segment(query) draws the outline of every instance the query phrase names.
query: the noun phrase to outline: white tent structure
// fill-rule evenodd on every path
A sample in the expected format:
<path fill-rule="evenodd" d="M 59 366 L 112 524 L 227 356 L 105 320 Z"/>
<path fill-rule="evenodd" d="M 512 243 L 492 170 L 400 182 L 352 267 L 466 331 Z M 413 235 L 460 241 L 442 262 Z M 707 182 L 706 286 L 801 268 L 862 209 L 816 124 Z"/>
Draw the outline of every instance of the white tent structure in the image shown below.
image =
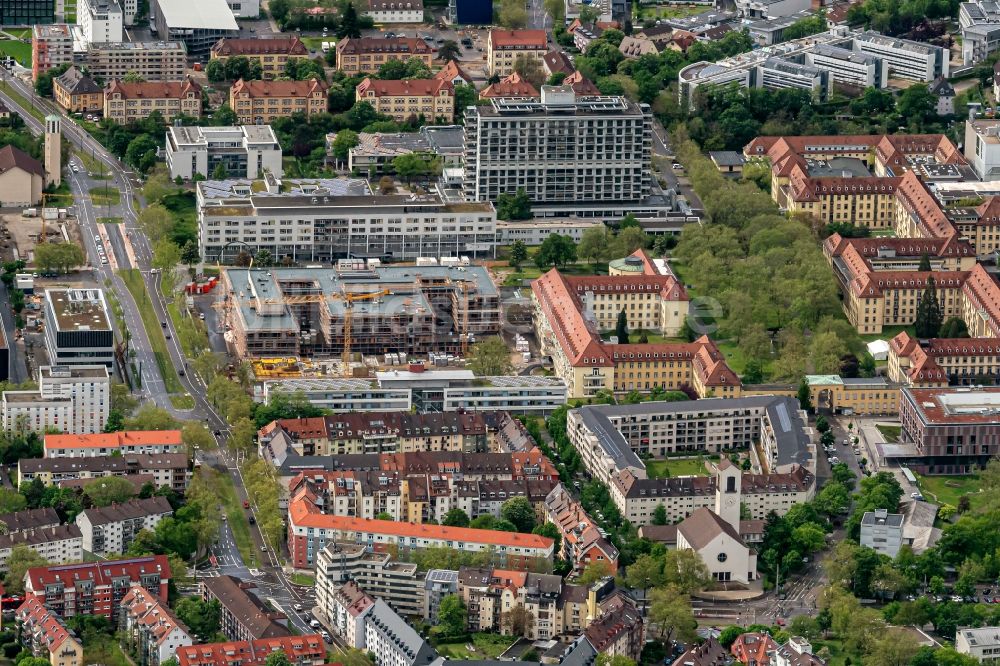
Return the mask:
<path fill-rule="evenodd" d="M 889 343 L 884 340 L 876 340 L 867 344 L 867 349 L 868 351 L 876 361 L 883 361 L 887 359 L 889 348 Z"/>

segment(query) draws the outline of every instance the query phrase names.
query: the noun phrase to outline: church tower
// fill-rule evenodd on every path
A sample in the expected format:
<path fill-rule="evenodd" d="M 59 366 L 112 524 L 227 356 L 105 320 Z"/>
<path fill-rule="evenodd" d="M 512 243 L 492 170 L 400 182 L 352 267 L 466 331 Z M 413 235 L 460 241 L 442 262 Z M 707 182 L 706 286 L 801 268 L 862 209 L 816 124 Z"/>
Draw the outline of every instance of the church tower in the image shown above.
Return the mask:
<path fill-rule="evenodd" d="M 61 183 L 61 120 L 59 116 L 52 114 L 45 117 L 44 152 L 44 166 L 46 173 L 46 186 L 58 187 Z"/>
<path fill-rule="evenodd" d="M 739 532 L 740 524 L 741 488 L 742 472 L 740 468 L 724 457 L 715 468 L 716 492 L 715 501 L 715 513 Z"/>

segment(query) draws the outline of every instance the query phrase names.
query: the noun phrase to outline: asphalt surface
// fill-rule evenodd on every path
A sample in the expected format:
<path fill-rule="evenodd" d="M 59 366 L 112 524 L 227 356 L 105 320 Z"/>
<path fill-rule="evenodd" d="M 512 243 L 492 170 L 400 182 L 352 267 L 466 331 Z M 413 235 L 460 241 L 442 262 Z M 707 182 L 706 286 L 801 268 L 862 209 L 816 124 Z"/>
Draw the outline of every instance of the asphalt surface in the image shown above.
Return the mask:
<path fill-rule="evenodd" d="M 0 77 L 46 113 L 61 115 L 63 136 L 73 147 L 74 152 L 85 152 L 103 164 L 109 175 L 109 180 L 94 180 L 82 167 L 76 173 L 66 164 L 62 174 L 73 194 L 83 243 L 96 281 L 103 286 L 108 285 L 122 307 L 136 366 L 141 365 L 142 387 L 135 393 L 180 418 L 204 422 L 210 429 L 220 433 L 219 442 L 224 447 L 229 430 L 226 422 L 206 400 L 206 386 L 193 373 L 187 372 L 179 380 L 184 389 L 194 398 L 195 406 L 192 410 L 177 410 L 171 404 L 136 304 L 114 267 L 140 269 L 155 312 L 172 337 L 166 342 L 171 363 L 179 370 L 187 365 L 159 286 L 159 275 L 150 272 L 151 245 L 136 221 L 137 212 L 143 205 L 135 175 L 51 102 L 36 98 L 28 85 L 0 69 Z M 255 581 L 263 597 L 286 614 L 299 631 L 309 632 L 308 617 L 293 610 L 296 603 L 308 609 L 311 605 L 305 589 L 290 584 L 277 557 L 269 550 L 261 553 L 260 575 L 253 577 L 236 547 L 230 527 L 225 523 L 212 550 L 220 566 L 198 572 L 198 576 L 228 574 Z M 223 447 L 216 452 L 205 452 L 204 462 L 232 478 L 241 502 L 248 497 L 237 465 Z M 121 193 L 121 205 L 110 207 L 93 205 L 88 191 L 106 183 Z M 20 115 L 33 133 L 38 134 L 43 130 L 42 124 L 8 95 L 0 90 L 0 100 Z M 264 542 L 256 525 L 249 530 L 256 549 L 260 549 Z M 97 224 L 97 218 L 122 217 L 122 224 Z M 109 263 L 102 263 L 95 236 L 100 237 Z M 134 266 L 125 248 L 126 237 L 133 249 Z M 0 313 L 5 328 L 13 323 Z M 120 337 L 125 333 L 113 322 Z"/>

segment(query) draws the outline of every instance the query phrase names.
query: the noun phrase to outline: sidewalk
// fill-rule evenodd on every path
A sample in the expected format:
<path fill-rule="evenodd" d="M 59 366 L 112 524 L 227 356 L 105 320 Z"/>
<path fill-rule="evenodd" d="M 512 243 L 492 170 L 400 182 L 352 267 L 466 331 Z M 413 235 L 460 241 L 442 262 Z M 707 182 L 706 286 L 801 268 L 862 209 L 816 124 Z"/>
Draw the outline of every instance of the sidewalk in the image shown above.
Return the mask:
<path fill-rule="evenodd" d="M 763 589 L 761 580 L 758 579 L 751 582 L 747 589 L 731 590 L 707 590 L 696 592 L 691 595 L 693 598 L 711 601 L 733 603 L 737 603 L 762 598 L 765 594 Z"/>

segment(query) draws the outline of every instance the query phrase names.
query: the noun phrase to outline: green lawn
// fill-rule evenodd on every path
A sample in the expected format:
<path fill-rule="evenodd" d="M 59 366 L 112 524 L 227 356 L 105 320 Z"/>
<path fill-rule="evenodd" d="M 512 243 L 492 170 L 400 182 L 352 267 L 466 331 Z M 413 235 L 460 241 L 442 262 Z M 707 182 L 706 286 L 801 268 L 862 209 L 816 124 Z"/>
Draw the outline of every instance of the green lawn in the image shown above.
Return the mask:
<path fill-rule="evenodd" d="M 25 67 L 30 67 L 32 62 L 31 53 L 31 44 L 12 40 L 4 40 L 0 42 L 0 50 L 4 55 L 8 55 L 14 58 L 20 64 Z"/>
<path fill-rule="evenodd" d="M 170 402 L 175 409 L 184 410 L 193 409 L 195 405 L 195 400 L 190 394 L 183 394 L 181 395 L 170 395 Z"/>
<path fill-rule="evenodd" d="M 681 476 L 707 476 L 708 473 L 704 465 L 704 461 L 698 458 L 691 459 L 649 460 L 645 461 L 648 478 L 673 478 Z"/>
<path fill-rule="evenodd" d="M 884 424 L 876 424 L 876 428 L 888 442 L 896 442 L 901 434 L 901 426 Z"/>
<path fill-rule="evenodd" d="M 465 647 L 471 643 L 468 642 L 438 644 L 437 649 L 440 655 L 450 659 L 473 660 L 494 660 L 515 642 L 517 638 L 501 636 L 497 634 L 476 633 L 472 637 L 471 645 L 476 649 L 472 652 Z"/>
<path fill-rule="evenodd" d="M 861 656 L 854 652 L 848 652 L 844 647 L 841 641 L 833 639 L 827 639 L 821 640 L 817 639 L 812 642 L 814 654 L 818 653 L 824 646 L 830 651 L 830 658 L 825 662 L 829 666 L 846 666 L 848 663 L 847 659 L 850 658 L 850 663 L 855 664 L 862 664 Z"/>
<path fill-rule="evenodd" d="M 959 501 L 962 496 L 969 496 L 970 504 L 974 509 L 980 500 L 979 493 L 981 489 L 979 476 L 974 474 L 962 476 L 924 476 L 915 474 L 922 494 L 929 500 L 939 504 L 948 504 L 957 507 Z"/>
<path fill-rule="evenodd" d="M 17 90 L 4 80 L 0 84 L 0 89 L 12 98 L 18 104 L 39 121 L 44 122 L 45 116 L 42 110 L 34 106 L 30 100 L 26 98 Z"/>
<path fill-rule="evenodd" d="M 81 151 L 75 154 L 82 162 L 84 167 L 88 172 L 92 179 L 107 179 L 107 167 L 100 161 L 95 158 L 89 153 Z"/>
<path fill-rule="evenodd" d="M 85 640 L 83 648 L 87 656 L 88 663 L 104 664 L 106 666 L 133 666 L 133 662 L 124 654 L 116 639 L 110 635 L 98 634 L 90 634 L 84 633 Z"/>
<path fill-rule="evenodd" d="M 204 323 L 188 315 L 183 316 L 176 302 L 170 302 L 172 295 L 164 294 L 168 301 L 167 310 L 171 319 L 184 355 L 189 358 L 195 358 L 201 351 L 209 348 L 208 336 Z"/>
<path fill-rule="evenodd" d="M 884 340 L 888 341 L 901 332 L 906 331 L 913 337 L 915 338 L 915 330 L 914 326 L 887 326 L 883 328 L 882 333 L 876 334 L 860 335 L 861 339 L 866 343 L 878 340 Z"/>
<path fill-rule="evenodd" d="M 504 282 L 504 286 L 520 286 L 522 281 L 536 279 L 549 270 L 548 266 L 544 271 L 538 268 L 532 263 L 524 263 L 519 270 L 508 275 Z M 569 275 L 608 275 L 608 265 L 605 261 L 596 265 L 588 263 L 579 263 L 571 264 L 559 269 L 562 274 Z M 529 262 L 531 262 L 530 257 L 537 248 L 529 248 Z"/>
<path fill-rule="evenodd" d="M 231 475 L 227 472 L 218 474 L 218 492 L 238 549 L 246 566 L 252 568 L 258 565 L 258 553 L 257 548 L 251 538 L 246 513 L 236 492 Z"/>
<path fill-rule="evenodd" d="M 32 35 L 32 30 L 29 28 L 8 28 L 3 31 L 19 39 L 26 39 L 30 40 Z"/>
<path fill-rule="evenodd" d="M 117 205 L 120 204 L 120 193 L 118 189 L 107 186 L 101 186 L 90 190 L 92 201 L 95 206 Z"/>
<path fill-rule="evenodd" d="M 180 191 L 163 197 L 161 202 L 164 207 L 173 214 L 176 221 L 171 238 L 179 247 L 183 247 L 187 240 L 197 241 L 196 201 L 194 192 Z"/>
<path fill-rule="evenodd" d="M 292 584 L 302 586 L 311 586 L 315 585 L 315 577 L 300 573 L 293 573 L 289 578 L 289 580 Z"/>
<path fill-rule="evenodd" d="M 336 38 L 332 36 L 326 38 L 318 37 L 301 37 L 300 40 L 308 47 L 317 51 L 321 50 L 322 42 L 327 42 L 333 44 L 336 42 Z"/>
<path fill-rule="evenodd" d="M 877 238 L 894 238 L 896 235 L 895 230 L 891 228 L 885 229 L 875 229 L 871 230 L 870 235 Z"/>
<path fill-rule="evenodd" d="M 183 394 L 184 390 L 168 353 L 165 339 L 162 328 L 154 310 L 140 272 L 136 269 L 119 270 L 120 275 L 133 297 L 138 307 L 156 359 L 158 368 L 169 393 Z"/>

